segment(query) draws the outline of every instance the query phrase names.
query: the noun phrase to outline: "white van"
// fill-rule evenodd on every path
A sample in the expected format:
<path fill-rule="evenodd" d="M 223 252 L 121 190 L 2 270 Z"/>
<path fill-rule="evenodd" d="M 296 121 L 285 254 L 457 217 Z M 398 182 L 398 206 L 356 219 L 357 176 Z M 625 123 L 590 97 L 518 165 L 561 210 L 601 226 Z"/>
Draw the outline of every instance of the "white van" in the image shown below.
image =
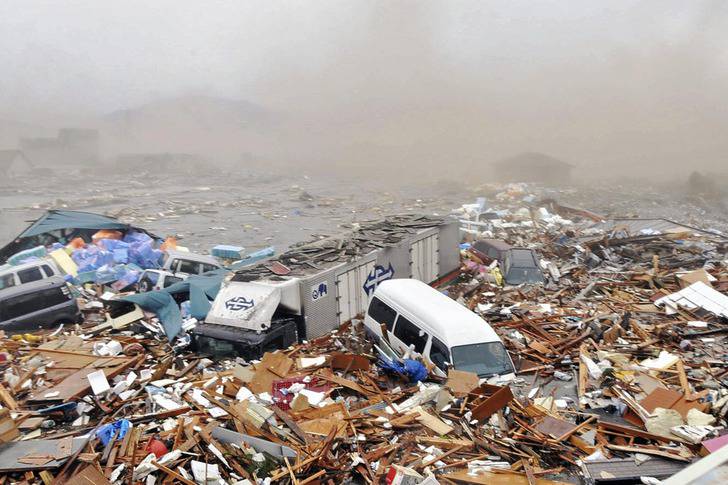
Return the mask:
<path fill-rule="evenodd" d="M 10 265 L 5 265 L 0 267 L 0 290 L 23 284 L 50 278 L 61 274 L 54 262 L 48 259 L 42 259 L 14 266 Z"/>
<path fill-rule="evenodd" d="M 457 302 L 421 281 L 410 279 L 393 279 L 381 283 L 376 289 L 370 302 L 364 322 L 367 333 L 378 342 L 382 339 L 382 325 L 386 326 L 390 346 L 402 354 L 412 347 L 444 372 L 451 366 L 456 369 L 475 373 L 483 379 L 498 375 L 504 376 L 515 372 L 512 361 L 500 338 L 486 321 Z"/>

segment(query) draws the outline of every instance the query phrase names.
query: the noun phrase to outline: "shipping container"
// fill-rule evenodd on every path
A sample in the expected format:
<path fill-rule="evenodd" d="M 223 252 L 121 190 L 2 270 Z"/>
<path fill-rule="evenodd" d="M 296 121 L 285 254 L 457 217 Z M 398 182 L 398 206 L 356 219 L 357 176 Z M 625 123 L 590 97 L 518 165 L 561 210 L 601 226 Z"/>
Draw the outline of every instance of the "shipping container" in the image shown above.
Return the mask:
<path fill-rule="evenodd" d="M 459 269 L 459 229 L 457 220 L 407 215 L 388 218 L 382 221 L 363 223 L 352 230 L 333 236 L 296 246 L 274 259 L 242 269 L 235 273 L 228 284 L 238 281 L 254 282 L 279 287 L 285 282 L 280 308 L 276 313 L 277 318 L 293 318 L 297 323 L 297 333 L 300 340 L 316 338 L 329 332 L 366 311 L 372 294 L 381 282 L 396 278 L 413 278 L 429 284 Z"/>

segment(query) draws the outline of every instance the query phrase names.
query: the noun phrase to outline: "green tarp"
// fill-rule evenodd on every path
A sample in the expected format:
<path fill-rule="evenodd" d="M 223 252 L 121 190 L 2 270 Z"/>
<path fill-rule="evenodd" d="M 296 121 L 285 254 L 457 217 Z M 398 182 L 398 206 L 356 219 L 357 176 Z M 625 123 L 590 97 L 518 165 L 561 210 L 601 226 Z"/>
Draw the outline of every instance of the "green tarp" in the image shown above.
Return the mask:
<path fill-rule="evenodd" d="M 211 307 L 211 301 L 215 299 L 225 276 L 230 271 L 223 269 L 208 272 L 202 275 L 193 275 L 184 280 L 160 291 L 171 294 L 184 293 L 189 292 L 190 308 L 191 316 L 199 320 L 203 320 L 207 315 Z"/>
<path fill-rule="evenodd" d="M 191 316 L 199 320 L 204 320 L 211 307 L 210 300 L 214 300 L 220 288 L 221 283 L 228 271 L 222 269 L 209 272 L 199 276 L 193 275 L 183 281 L 162 290 L 153 291 L 126 296 L 122 299 L 136 304 L 144 310 L 156 313 L 170 342 L 180 333 L 182 326 L 182 315 L 179 307 L 172 295 L 180 293 L 189 293 L 190 307 Z"/>
<path fill-rule="evenodd" d="M 101 215 L 87 212 L 67 210 L 49 210 L 45 215 L 41 217 L 36 221 L 22 233 L 17 238 L 25 238 L 34 236 L 53 231 L 65 229 L 91 229 L 126 230 L 130 228 L 129 224 L 124 224 L 115 219 Z"/>
<path fill-rule="evenodd" d="M 0 264 L 4 263 L 13 255 L 19 252 L 39 245 L 48 246 L 55 242 L 66 244 L 73 237 L 81 236 L 88 242 L 97 230 L 114 230 L 127 231 L 132 230 L 145 233 L 156 240 L 156 236 L 143 229 L 125 224 L 113 218 L 93 213 L 69 210 L 49 210 L 12 241 L 0 249 Z"/>
<path fill-rule="evenodd" d="M 151 291 L 153 292 L 140 293 L 126 296 L 120 299 L 134 303 L 144 310 L 155 313 L 158 317 L 170 342 L 180 333 L 182 326 L 182 317 L 180 309 L 171 295 L 162 291 Z"/>

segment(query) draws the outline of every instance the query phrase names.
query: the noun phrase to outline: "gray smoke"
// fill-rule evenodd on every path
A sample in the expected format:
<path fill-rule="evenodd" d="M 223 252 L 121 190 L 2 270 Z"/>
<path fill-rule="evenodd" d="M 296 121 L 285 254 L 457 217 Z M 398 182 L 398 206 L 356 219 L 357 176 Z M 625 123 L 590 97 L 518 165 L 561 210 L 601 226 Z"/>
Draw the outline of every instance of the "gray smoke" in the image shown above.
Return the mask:
<path fill-rule="evenodd" d="M 725 171 L 728 81 L 728 4 L 720 1 L 580 1 L 307 1 L 126 2 L 5 0 L 0 7 L 0 149 L 16 143 L 18 136 L 41 136 L 65 125 L 100 127 L 105 155 L 145 151 L 194 152 L 223 162 L 266 163 L 342 169 L 366 173 L 371 167 L 423 177 L 454 176 L 522 151 L 541 151 L 574 163 L 582 174 L 682 176 L 695 169 Z"/>

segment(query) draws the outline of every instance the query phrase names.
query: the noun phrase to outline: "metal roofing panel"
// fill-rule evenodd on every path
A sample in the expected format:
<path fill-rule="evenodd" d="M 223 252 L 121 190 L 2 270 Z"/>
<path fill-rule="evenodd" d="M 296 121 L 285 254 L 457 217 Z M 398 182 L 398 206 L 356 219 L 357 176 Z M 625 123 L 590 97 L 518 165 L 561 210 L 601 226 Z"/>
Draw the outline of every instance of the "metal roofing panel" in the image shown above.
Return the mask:
<path fill-rule="evenodd" d="M 587 476 L 597 483 L 619 482 L 628 479 L 638 479 L 642 476 L 649 476 L 657 478 L 666 478 L 678 472 L 687 466 L 685 463 L 656 457 L 652 457 L 639 465 L 634 458 L 613 458 L 609 460 L 593 460 L 584 462 L 584 466 Z"/>
<path fill-rule="evenodd" d="M 679 307 L 685 308 L 691 310 L 701 308 L 718 316 L 728 317 L 728 296 L 724 295 L 702 281 L 698 281 L 683 289 L 678 292 L 663 297 L 655 301 L 655 305 L 659 306 L 665 305 L 674 312 Z"/>

